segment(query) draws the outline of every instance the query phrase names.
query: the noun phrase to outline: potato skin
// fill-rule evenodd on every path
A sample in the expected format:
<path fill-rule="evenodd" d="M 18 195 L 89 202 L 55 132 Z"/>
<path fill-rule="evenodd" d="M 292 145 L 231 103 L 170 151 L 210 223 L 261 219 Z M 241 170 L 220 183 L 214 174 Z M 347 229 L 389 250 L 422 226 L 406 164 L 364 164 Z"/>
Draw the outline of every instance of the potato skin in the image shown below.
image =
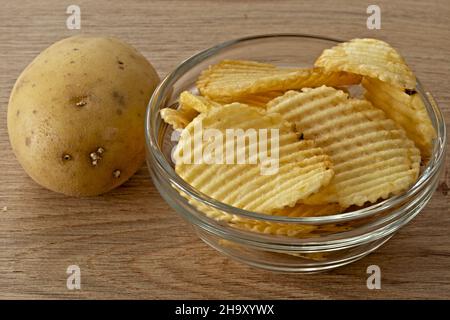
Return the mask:
<path fill-rule="evenodd" d="M 150 63 L 134 48 L 112 37 L 75 36 L 56 42 L 37 56 L 18 78 L 11 94 L 8 107 L 8 129 L 11 145 L 18 160 L 28 174 L 39 184 L 51 190 L 73 196 L 91 196 L 106 192 L 122 184 L 142 166 L 145 156 L 144 116 L 148 101 L 159 81 L 158 75 Z"/>

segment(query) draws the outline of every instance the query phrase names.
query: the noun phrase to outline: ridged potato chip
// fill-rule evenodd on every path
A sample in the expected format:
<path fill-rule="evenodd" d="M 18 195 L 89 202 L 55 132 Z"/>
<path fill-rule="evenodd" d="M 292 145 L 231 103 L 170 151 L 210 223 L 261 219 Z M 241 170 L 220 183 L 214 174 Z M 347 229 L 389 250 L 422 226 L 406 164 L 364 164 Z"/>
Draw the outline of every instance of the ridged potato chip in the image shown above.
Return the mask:
<path fill-rule="evenodd" d="M 297 203 L 294 207 L 283 207 L 285 208 L 275 210 L 272 214 L 277 216 L 298 217 L 316 217 L 321 216 L 332 215 L 340 213 L 344 211 L 344 210 L 339 204 L 335 203 L 326 204 L 318 205 L 310 205 L 301 203 Z"/>
<path fill-rule="evenodd" d="M 297 237 L 306 236 L 311 237 L 313 232 L 318 236 L 325 231 L 332 231 L 341 232 L 351 229 L 348 227 L 343 227 L 334 225 L 326 225 L 300 224 L 270 222 L 246 218 L 238 216 L 215 209 L 188 197 L 182 193 L 189 201 L 189 203 L 193 205 L 207 216 L 217 221 L 227 223 L 233 227 L 248 231 L 282 236 Z M 343 212 L 343 208 L 337 204 L 314 205 L 310 205 L 298 203 L 293 207 L 288 207 L 275 210 L 270 214 L 275 216 L 298 217 L 320 216 L 336 214 Z"/>
<path fill-rule="evenodd" d="M 298 237 L 302 235 L 309 235 L 317 228 L 315 225 L 301 224 L 294 224 L 273 222 L 259 221 L 246 219 L 241 220 L 229 223 L 232 226 L 244 230 L 259 233 L 276 235 L 294 237 Z"/>
<path fill-rule="evenodd" d="M 301 224 L 295 224 L 271 222 L 245 218 L 221 211 L 206 205 L 189 197 L 183 193 L 181 193 L 187 200 L 199 210 L 203 212 L 207 216 L 217 221 L 227 223 L 231 226 L 240 229 L 253 232 L 293 237 L 297 237 L 306 236 L 311 237 L 314 231 L 318 236 L 325 230 L 323 225 Z M 299 203 L 292 207 L 287 207 L 275 210 L 270 214 L 275 216 L 298 217 L 309 217 L 329 215 L 341 213 L 344 209 L 337 204 L 313 205 Z M 344 231 L 350 229 L 331 225 L 326 225 L 328 231 Z M 331 226 L 335 226 L 333 230 Z"/>
<path fill-rule="evenodd" d="M 168 108 L 160 109 L 160 114 L 163 121 L 170 125 L 175 129 L 182 129 L 186 127 L 198 114 L 197 110 L 191 109 L 185 110 Z"/>
<path fill-rule="evenodd" d="M 364 95 L 366 99 L 372 103 L 376 107 L 382 109 L 385 113 L 405 130 L 409 138 L 414 141 L 420 150 L 424 159 L 428 159 L 431 156 L 433 140 L 436 136 L 436 133 L 424 104 L 419 94 L 415 91 L 406 93 L 402 88 L 396 87 L 377 79 L 370 78 L 366 78 L 361 82 L 366 91 Z"/>
<path fill-rule="evenodd" d="M 221 202 L 240 208 L 256 212 L 269 213 L 276 209 L 294 205 L 300 200 L 306 198 L 328 184 L 333 175 L 329 158 L 320 148 L 315 147 L 314 142 L 309 140 L 299 140 L 297 134 L 293 132 L 291 127 L 277 114 L 266 115 L 264 111 L 238 103 L 235 103 L 218 108 L 214 108 L 207 112 L 199 115 L 183 131 L 174 154 L 176 163 L 175 170 L 184 180 L 201 192 Z M 215 145 L 216 141 L 209 140 L 205 143 L 195 143 L 196 127 L 201 125 L 203 132 L 207 129 L 213 129 L 226 136 L 228 130 L 240 130 L 246 133 L 254 131 L 259 131 L 254 139 L 247 137 L 246 143 L 240 144 L 236 136 L 231 136 L 231 140 L 227 139 L 216 150 L 222 150 L 222 156 L 227 157 L 230 144 L 234 152 L 229 164 L 222 159 L 222 164 L 214 157 L 215 161 L 195 160 L 195 155 L 202 155 L 205 159 L 206 150 L 210 150 Z M 262 129 L 267 131 L 274 129 L 278 136 L 270 136 L 265 142 L 272 157 L 271 165 L 277 162 L 276 170 L 272 170 L 270 174 L 262 171 L 266 167 L 267 161 L 260 161 L 264 151 L 261 136 Z M 249 155 L 244 162 L 238 163 L 237 155 Z M 258 161 L 250 162 L 252 156 L 260 157 Z M 214 156 L 218 155 L 214 150 Z"/>
<path fill-rule="evenodd" d="M 178 109 L 166 108 L 160 110 L 161 118 L 167 123 L 173 126 L 174 129 L 182 129 L 186 127 L 198 114 L 202 112 L 206 112 L 214 107 L 220 106 L 222 105 L 209 99 L 201 96 L 194 95 L 187 91 L 185 91 L 180 94 L 179 101 L 179 105 Z"/>
<path fill-rule="evenodd" d="M 396 50 L 384 41 L 373 39 L 353 39 L 353 40 L 339 44 L 330 49 L 326 49 L 315 62 L 315 66 L 324 68 L 327 71 L 344 71 L 379 79 L 397 86 L 413 90 L 416 86 L 416 79 L 413 73 L 404 60 Z"/>
<path fill-rule="evenodd" d="M 221 106 L 221 104 L 213 101 L 205 97 L 201 96 L 195 95 L 188 91 L 185 91 L 181 93 L 179 98 L 179 102 L 181 109 L 193 109 L 200 113 L 206 112 L 215 107 Z"/>
<path fill-rule="evenodd" d="M 232 97 L 228 97 L 216 98 L 215 101 L 223 104 L 227 104 L 231 103 L 236 102 L 244 104 L 255 107 L 260 107 L 265 108 L 267 103 L 275 98 L 284 94 L 284 91 L 268 91 L 270 92 L 265 92 L 253 94 L 242 96 Z"/>
<path fill-rule="evenodd" d="M 322 86 L 313 90 L 305 88 L 302 93 L 295 91 L 287 91 L 284 95 L 274 99 L 267 104 L 267 113 L 280 113 L 285 120 L 295 124 L 303 115 L 309 115 L 321 110 L 325 105 L 335 106 L 348 100 L 348 94 L 340 90 L 325 86 Z"/>
<path fill-rule="evenodd" d="M 251 61 L 225 60 L 215 65 L 211 66 L 201 74 L 197 82 L 197 87 L 202 95 L 206 96 L 214 100 L 230 102 L 238 101 L 239 97 L 247 96 L 266 92 L 281 91 L 306 87 L 315 87 L 323 85 L 337 86 L 357 84 L 361 81 L 361 77 L 347 72 L 325 72 L 321 69 L 280 68 L 270 64 L 260 63 Z"/>
<path fill-rule="evenodd" d="M 337 202 L 344 208 L 354 205 L 362 206 L 366 202 L 374 202 L 381 198 L 386 199 L 389 195 L 397 194 L 405 190 L 414 183 L 418 176 L 420 165 L 420 153 L 412 141 L 408 139 L 404 131 L 385 115 L 383 111 L 374 107 L 367 100 L 346 99 L 347 95 L 333 88 L 323 86 L 315 89 L 305 89 L 301 92 L 291 91 L 269 103 L 266 111 L 282 114 L 285 119 L 294 123 L 296 128 L 305 139 L 313 139 L 332 159 L 335 175 L 329 185 L 302 202 L 309 204 L 323 204 Z"/>

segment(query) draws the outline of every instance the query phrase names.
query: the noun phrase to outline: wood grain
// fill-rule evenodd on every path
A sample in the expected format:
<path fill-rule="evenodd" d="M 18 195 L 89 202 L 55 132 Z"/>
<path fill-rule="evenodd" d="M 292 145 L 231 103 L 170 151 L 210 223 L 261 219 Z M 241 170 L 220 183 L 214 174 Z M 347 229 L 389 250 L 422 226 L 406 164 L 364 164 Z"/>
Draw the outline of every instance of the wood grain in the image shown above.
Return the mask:
<path fill-rule="evenodd" d="M 81 199 L 70 198 L 50 192 L 33 183 L 17 162 L 10 148 L 6 126 L 6 113 L 9 94 L 16 78 L 33 57 L 56 40 L 79 33 L 65 28 L 66 8 L 73 1 L 24 1 L 0 0 L 0 27 L 0 298 L 296 298 L 342 299 L 347 298 L 450 298 L 450 264 L 449 159 L 439 188 L 424 211 L 377 252 L 355 263 L 328 273 L 309 275 L 286 275 L 257 270 L 230 260 L 202 243 L 183 220 L 165 203 L 154 187 L 145 166 L 124 186 L 103 196 Z M 377 37 L 388 41 L 398 48 L 413 67 L 421 81 L 431 90 L 444 112 L 448 125 L 450 121 L 450 93 L 448 83 L 450 72 L 450 6 L 447 0 L 431 1 L 377 1 L 382 11 L 382 30 L 367 30 L 366 25 L 366 5 L 360 1 L 246 1 L 79 1 L 82 15 L 82 32 L 117 36 L 137 47 L 154 65 L 162 77 L 182 60 L 196 52 L 219 42 L 247 35 L 284 32 L 298 32 L 342 38 Z M 66 267 L 78 263 L 82 273 L 82 288 L 78 291 L 66 290 Z M 366 289 L 366 267 L 372 264 L 380 265 L 382 272 L 382 290 Z"/>

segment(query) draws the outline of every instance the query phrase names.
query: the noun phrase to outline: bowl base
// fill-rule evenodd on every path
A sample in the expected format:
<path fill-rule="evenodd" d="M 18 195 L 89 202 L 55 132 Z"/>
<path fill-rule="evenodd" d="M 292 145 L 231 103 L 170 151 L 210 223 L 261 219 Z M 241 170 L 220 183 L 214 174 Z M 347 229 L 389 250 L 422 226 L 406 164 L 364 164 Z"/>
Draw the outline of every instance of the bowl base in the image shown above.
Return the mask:
<path fill-rule="evenodd" d="M 351 263 L 363 258 L 380 247 L 390 239 L 394 235 L 389 235 L 367 245 L 353 248 L 343 249 L 326 253 L 317 253 L 313 252 L 305 253 L 282 251 L 270 251 L 266 249 L 258 248 L 251 248 L 239 244 L 235 242 L 218 238 L 211 234 L 197 228 L 195 228 L 196 232 L 202 241 L 211 247 L 234 260 L 256 268 L 282 273 L 316 273 L 328 271 Z"/>

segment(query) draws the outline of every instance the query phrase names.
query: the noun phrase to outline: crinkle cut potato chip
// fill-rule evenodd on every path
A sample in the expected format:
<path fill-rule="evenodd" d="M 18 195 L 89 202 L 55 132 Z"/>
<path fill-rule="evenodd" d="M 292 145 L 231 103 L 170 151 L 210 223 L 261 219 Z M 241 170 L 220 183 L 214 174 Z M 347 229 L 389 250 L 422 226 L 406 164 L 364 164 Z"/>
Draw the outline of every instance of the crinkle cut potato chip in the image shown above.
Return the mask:
<path fill-rule="evenodd" d="M 294 207 L 283 207 L 285 208 L 275 210 L 272 214 L 277 216 L 296 217 L 314 217 L 330 215 L 338 214 L 343 212 L 344 210 L 339 204 L 335 203 L 326 204 L 318 205 L 310 205 L 301 203 L 297 203 Z"/>
<path fill-rule="evenodd" d="M 206 96 L 214 100 L 228 102 L 239 101 L 239 97 L 247 96 L 266 92 L 281 91 L 306 87 L 315 87 L 323 85 L 338 86 L 357 84 L 361 82 L 361 77 L 357 75 L 345 72 L 337 71 L 325 72 L 319 68 L 308 69 L 290 68 L 280 68 L 270 64 L 262 63 L 251 61 L 229 60 L 224 60 L 210 67 L 201 74 L 197 82 L 197 87 L 202 95 Z"/>
<path fill-rule="evenodd" d="M 161 118 L 167 123 L 173 126 L 174 129 L 182 129 L 186 127 L 199 113 L 207 111 L 214 107 L 222 106 L 220 104 L 209 99 L 201 96 L 194 95 L 187 91 L 185 91 L 180 94 L 179 101 L 179 109 L 165 108 L 160 110 Z"/>
<path fill-rule="evenodd" d="M 407 90 L 408 94 L 401 88 L 393 86 L 377 79 L 369 78 L 363 78 L 362 85 L 366 90 L 364 96 L 369 101 L 376 107 L 382 109 L 385 113 L 405 130 L 409 138 L 414 141 L 420 150 L 423 158 L 427 159 L 431 156 L 433 140 L 436 136 L 435 130 L 432 124 L 425 106 L 420 96 L 415 90 L 411 92 Z"/>
<path fill-rule="evenodd" d="M 255 232 L 269 234 L 284 235 L 294 237 L 309 234 L 318 229 L 318 225 L 304 224 L 288 224 L 269 222 L 265 222 L 253 220 L 248 220 L 244 221 L 233 219 L 231 223 L 242 229 L 246 229 Z M 293 218 L 296 217 L 305 217 L 322 216 L 336 214 L 343 212 L 343 208 L 337 204 L 310 205 L 299 203 L 292 207 L 287 207 L 275 210 L 272 214 L 278 216 L 284 216 Z"/>
<path fill-rule="evenodd" d="M 246 231 L 283 236 L 298 237 L 305 235 L 311 236 L 311 233 L 317 229 L 317 226 L 304 224 L 295 224 L 272 222 L 265 221 L 246 218 L 241 217 L 220 211 L 220 210 L 209 207 L 204 204 L 190 198 L 190 203 L 195 206 L 198 210 L 202 211 L 208 217 L 217 221 L 226 223 L 235 228 Z"/>
<path fill-rule="evenodd" d="M 179 99 L 179 103 L 181 107 L 181 108 L 192 109 L 196 110 L 199 114 L 200 113 L 206 112 L 215 107 L 217 107 L 221 106 L 221 104 L 213 101 L 205 97 L 201 96 L 195 95 L 188 91 L 183 91 L 180 95 Z"/>
<path fill-rule="evenodd" d="M 325 106 L 334 106 L 348 100 L 348 94 L 340 90 L 325 86 L 322 86 L 314 90 L 310 90 L 305 88 L 301 94 L 297 91 L 288 91 L 282 96 L 276 98 L 267 104 L 267 113 L 280 113 L 285 120 L 295 124 L 302 116 L 306 116 L 318 111 Z"/>
<path fill-rule="evenodd" d="M 179 105 L 178 109 L 164 108 L 160 110 L 161 117 L 163 121 L 173 126 L 174 129 L 182 129 L 186 127 L 200 112 L 205 112 L 214 107 L 221 106 L 219 104 L 201 96 L 197 96 L 187 91 L 185 91 L 180 94 L 179 101 Z"/>
<path fill-rule="evenodd" d="M 414 89 L 416 86 L 416 79 L 413 73 L 404 60 L 396 50 L 384 41 L 365 38 L 367 39 L 355 39 L 339 44 L 334 47 L 325 50 L 315 62 L 315 66 L 323 68 L 327 71 L 344 71 L 379 79 L 397 86 L 408 89 Z"/>
<path fill-rule="evenodd" d="M 310 235 L 317 227 L 315 225 L 301 224 L 293 224 L 273 222 L 259 221 L 247 219 L 244 221 L 240 221 L 229 223 L 233 226 L 237 228 L 253 232 L 276 235 L 294 237 L 298 237 L 306 234 Z"/>
<path fill-rule="evenodd" d="M 236 97 L 231 97 L 215 98 L 215 101 L 219 103 L 226 104 L 236 102 L 244 104 L 255 107 L 265 108 L 267 103 L 275 98 L 284 94 L 284 91 L 268 91 L 270 92 L 265 92 Z"/>
<path fill-rule="evenodd" d="M 166 108 L 160 110 L 160 114 L 163 121 L 170 125 L 175 129 L 182 129 L 186 127 L 198 114 L 199 113 L 194 110 L 182 111 L 178 109 Z"/>
<path fill-rule="evenodd" d="M 340 232 L 349 230 L 352 228 L 333 225 L 326 225 L 326 230 L 322 225 L 302 224 L 295 224 L 272 222 L 250 219 L 241 217 L 220 211 L 220 210 L 209 207 L 201 203 L 184 195 L 189 201 L 189 203 L 193 205 L 207 216 L 217 221 L 227 223 L 231 226 L 242 230 L 259 233 L 293 237 L 312 236 L 319 236 L 325 230 L 331 232 Z M 293 207 L 289 207 L 273 211 L 273 215 L 281 216 L 296 217 L 319 216 L 335 214 L 342 212 L 343 210 L 338 204 L 316 205 L 298 204 Z"/>
<path fill-rule="evenodd" d="M 330 182 L 333 175 L 332 165 L 327 155 L 310 140 L 299 140 L 298 136 L 279 114 L 268 115 L 260 109 L 237 103 L 233 103 L 201 114 L 197 117 L 183 130 L 174 154 L 176 172 L 187 182 L 201 192 L 221 202 L 240 208 L 252 211 L 270 214 L 276 209 L 294 205 L 300 200 L 308 197 Z M 199 137 L 197 129 L 200 125 L 204 134 L 206 129 L 213 129 L 221 134 L 223 141 L 217 146 L 218 138 L 195 144 L 194 140 Z M 236 135 L 226 138 L 226 131 L 231 129 L 243 133 L 245 143 L 239 143 Z M 225 160 L 231 145 L 234 152 L 228 165 Z M 264 150 L 264 137 L 260 135 L 265 130 L 268 136 L 266 142 L 268 150 Z M 238 163 L 238 155 L 246 155 L 244 162 Z M 206 161 L 207 150 L 214 161 Z M 222 150 L 222 163 L 216 157 Z M 196 164 L 195 155 L 202 157 Z M 251 155 L 256 156 L 251 163 Z M 252 131 L 258 134 L 251 137 Z M 264 172 L 264 169 L 269 169 L 270 173 Z M 267 168 L 269 162 L 273 167 Z"/>
<path fill-rule="evenodd" d="M 298 224 L 280 223 L 249 219 L 230 214 L 208 206 L 187 196 L 184 192 L 179 192 L 188 200 L 190 204 L 194 206 L 208 217 L 217 221 L 227 223 L 231 226 L 240 229 L 253 232 L 293 237 L 297 237 L 306 236 L 310 237 L 317 231 L 318 236 L 325 230 L 339 232 L 349 230 L 349 227 L 343 227 L 332 225 L 326 225 L 327 229 L 324 229 L 324 225 Z M 311 205 L 299 203 L 292 207 L 286 207 L 274 210 L 271 214 L 276 216 L 297 217 L 309 217 L 331 215 L 341 213 L 345 210 L 337 204 Z"/>
<path fill-rule="evenodd" d="M 301 92 L 291 91 L 269 103 L 266 111 L 281 114 L 287 120 L 295 123 L 295 128 L 302 134 L 305 139 L 312 139 L 329 155 L 334 165 L 335 175 L 329 185 L 302 202 L 309 204 L 323 204 L 337 202 L 344 208 L 354 205 L 362 206 L 366 202 L 373 202 L 404 191 L 415 182 L 418 176 L 420 165 L 420 153 L 412 141 L 408 139 L 403 129 L 385 115 L 383 111 L 374 107 L 367 100 L 347 99 L 346 93 L 325 86 L 313 89 L 305 89 Z"/>
<path fill-rule="evenodd" d="M 236 102 L 248 105 L 254 107 L 265 107 L 267 103 L 275 98 L 284 94 L 284 91 L 273 91 L 256 94 L 253 94 L 239 97 L 232 101 L 230 101 L 227 99 L 218 99 L 212 100 L 207 97 L 195 95 L 188 91 L 185 91 L 180 94 L 179 100 L 181 105 L 187 108 L 195 109 L 198 113 L 206 112 L 214 107 L 218 107 L 231 103 Z"/>

